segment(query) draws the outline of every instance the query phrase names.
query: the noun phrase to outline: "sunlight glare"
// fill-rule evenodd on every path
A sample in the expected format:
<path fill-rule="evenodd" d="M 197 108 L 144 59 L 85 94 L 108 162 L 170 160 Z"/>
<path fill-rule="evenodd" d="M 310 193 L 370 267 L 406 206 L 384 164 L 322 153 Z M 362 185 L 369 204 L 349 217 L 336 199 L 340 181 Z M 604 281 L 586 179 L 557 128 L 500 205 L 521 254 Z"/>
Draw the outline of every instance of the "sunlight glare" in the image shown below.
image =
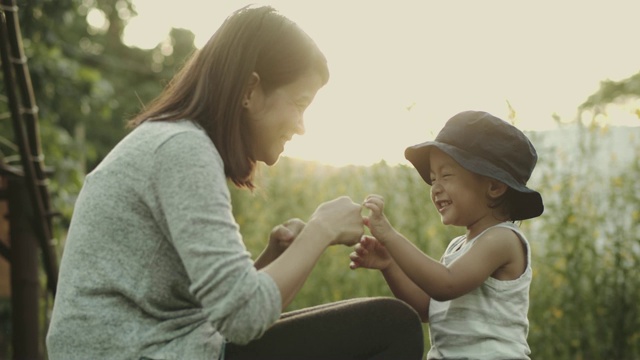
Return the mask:
<path fill-rule="evenodd" d="M 306 135 L 296 137 L 287 145 L 284 155 L 338 165 L 353 164 L 372 164 L 384 160 L 390 163 L 404 163 L 404 149 L 413 144 L 433 139 L 448 118 L 463 110 L 484 110 L 507 120 L 512 107 L 516 113 L 515 125 L 524 130 L 548 130 L 557 127 L 553 114 L 567 122 L 575 119 L 578 106 L 599 88 L 600 80 L 620 80 L 640 71 L 640 53 L 635 45 L 640 26 L 635 14 L 640 13 L 640 3 L 598 3 L 541 1 L 530 3 L 514 3 L 508 0 L 432 2 L 413 0 L 375 2 L 359 0 L 344 2 L 273 0 L 250 3 L 270 4 L 295 21 L 313 38 L 328 58 L 332 78 L 305 114 Z M 125 42 L 139 47 L 153 48 L 166 39 L 170 26 L 190 29 L 196 36 L 196 46 L 201 47 L 230 13 L 251 2 L 237 1 L 206 2 L 201 0 L 184 0 L 179 7 L 160 7 L 155 0 L 133 0 L 138 16 L 131 18 L 125 32 Z M 610 115 L 612 124 L 639 124 L 616 113 Z M 625 113 L 634 115 L 637 108 Z"/>

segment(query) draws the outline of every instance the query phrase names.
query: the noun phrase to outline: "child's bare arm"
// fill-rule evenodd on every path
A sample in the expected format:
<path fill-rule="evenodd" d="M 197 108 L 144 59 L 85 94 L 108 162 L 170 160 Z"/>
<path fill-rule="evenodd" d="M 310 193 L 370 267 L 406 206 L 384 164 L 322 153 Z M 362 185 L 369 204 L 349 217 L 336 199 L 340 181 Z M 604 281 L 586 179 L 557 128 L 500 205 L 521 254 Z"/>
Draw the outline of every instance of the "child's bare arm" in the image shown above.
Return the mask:
<path fill-rule="evenodd" d="M 402 300 L 411 306 L 419 315 L 422 321 L 426 323 L 429 319 L 429 314 L 430 296 L 414 283 L 402 270 L 395 262 L 386 269 L 382 271 L 384 278 L 395 297 Z"/>
<path fill-rule="evenodd" d="M 382 244 L 373 237 L 369 236 L 363 236 L 359 244 L 355 246 L 354 250 L 350 255 L 351 262 L 350 269 L 364 268 L 380 270 L 395 297 L 404 301 L 416 310 L 424 323 L 428 321 L 429 296 L 414 283 L 407 276 L 395 263 Z"/>
<path fill-rule="evenodd" d="M 415 284 L 432 298 L 441 301 L 457 298 L 480 286 L 489 276 L 496 275 L 502 277 L 516 279 L 524 270 L 522 262 L 526 257 L 520 241 L 512 231 L 500 228 L 492 229 L 475 242 L 471 249 L 448 267 L 425 254 L 401 234 L 391 227 L 383 213 L 384 201 L 381 196 L 369 196 L 363 205 L 372 211 L 366 222 L 372 232 L 385 247 L 399 267 Z"/>
<path fill-rule="evenodd" d="M 523 251 L 519 240 L 514 233 L 506 229 L 492 229 L 486 233 L 474 243 L 471 249 L 447 267 L 441 263 L 423 253 L 399 233 L 389 236 L 383 243 L 398 265 L 414 283 L 433 298 L 440 301 L 450 300 L 461 296 L 478 287 L 489 277 L 523 257 Z"/>

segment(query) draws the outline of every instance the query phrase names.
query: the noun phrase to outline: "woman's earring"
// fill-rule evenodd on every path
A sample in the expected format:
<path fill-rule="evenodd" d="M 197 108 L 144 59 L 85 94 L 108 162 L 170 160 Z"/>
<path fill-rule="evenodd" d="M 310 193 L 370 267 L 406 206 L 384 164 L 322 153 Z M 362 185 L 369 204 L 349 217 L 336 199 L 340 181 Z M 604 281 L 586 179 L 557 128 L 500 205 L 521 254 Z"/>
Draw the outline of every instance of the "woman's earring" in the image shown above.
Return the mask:
<path fill-rule="evenodd" d="M 247 100 L 246 99 L 243 103 L 243 105 L 245 108 L 249 106 L 249 101 Z"/>

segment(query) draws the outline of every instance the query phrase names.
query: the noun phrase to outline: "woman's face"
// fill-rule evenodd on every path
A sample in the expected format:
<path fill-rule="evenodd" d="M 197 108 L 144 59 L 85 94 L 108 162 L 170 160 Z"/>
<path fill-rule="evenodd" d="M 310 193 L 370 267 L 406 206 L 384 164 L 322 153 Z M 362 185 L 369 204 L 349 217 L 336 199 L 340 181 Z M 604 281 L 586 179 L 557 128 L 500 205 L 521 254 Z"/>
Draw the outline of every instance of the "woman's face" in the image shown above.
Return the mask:
<path fill-rule="evenodd" d="M 252 142 L 253 159 L 271 165 L 276 163 L 280 155 L 284 150 L 285 143 L 290 140 L 294 134 L 302 135 L 305 131 L 303 117 L 304 112 L 313 100 L 317 92 L 322 86 L 321 76 L 313 71 L 302 76 L 294 82 L 275 89 L 266 95 L 263 90 L 259 78 L 254 73 L 256 81 L 249 92 L 244 105 L 247 111 Z"/>

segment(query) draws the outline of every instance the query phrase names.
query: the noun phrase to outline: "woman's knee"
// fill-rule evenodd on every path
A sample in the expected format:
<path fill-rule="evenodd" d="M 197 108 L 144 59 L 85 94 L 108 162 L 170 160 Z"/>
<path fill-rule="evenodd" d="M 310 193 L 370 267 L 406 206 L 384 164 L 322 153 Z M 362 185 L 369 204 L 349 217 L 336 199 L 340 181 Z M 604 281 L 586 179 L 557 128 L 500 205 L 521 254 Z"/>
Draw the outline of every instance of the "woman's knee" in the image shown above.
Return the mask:
<path fill-rule="evenodd" d="M 420 323 L 420 319 L 418 313 L 411 307 L 403 301 L 395 298 L 387 297 L 381 297 L 379 298 L 372 298 L 372 302 L 376 303 L 377 307 L 386 314 L 393 315 L 393 317 L 402 318 L 406 319 L 411 321 L 416 320 Z"/>
<path fill-rule="evenodd" d="M 418 314 L 413 308 L 403 301 L 393 298 L 380 298 L 373 301 L 376 303 L 379 325 L 386 330 L 389 343 L 389 349 L 390 353 L 400 352 L 397 354 L 402 354 L 402 358 L 413 358 L 417 359 L 421 358 L 424 350 L 424 337 L 422 323 Z"/>

